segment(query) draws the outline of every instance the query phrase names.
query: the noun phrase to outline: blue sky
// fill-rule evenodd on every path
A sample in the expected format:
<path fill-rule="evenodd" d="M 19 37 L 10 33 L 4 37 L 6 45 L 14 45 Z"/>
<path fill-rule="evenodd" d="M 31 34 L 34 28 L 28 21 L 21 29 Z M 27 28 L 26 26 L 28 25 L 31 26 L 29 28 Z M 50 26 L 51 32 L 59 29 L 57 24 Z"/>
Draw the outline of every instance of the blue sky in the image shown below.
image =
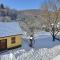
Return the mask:
<path fill-rule="evenodd" d="M 0 5 L 2 3 L 6 6 L 14 9 L 21 10 L 33 9 L 37 9 L 40 8 L 41 4 L 45 1 L 43 0 L 0 0 Z"/>

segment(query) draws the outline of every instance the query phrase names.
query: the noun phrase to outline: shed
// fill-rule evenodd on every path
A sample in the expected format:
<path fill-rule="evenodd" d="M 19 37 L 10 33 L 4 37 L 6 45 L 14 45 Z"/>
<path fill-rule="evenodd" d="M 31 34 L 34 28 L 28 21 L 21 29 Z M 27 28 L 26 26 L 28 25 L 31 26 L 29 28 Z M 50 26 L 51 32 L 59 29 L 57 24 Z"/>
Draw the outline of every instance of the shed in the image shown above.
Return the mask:
<path fill-rule="evenodd" d="M 22 39 L 21 34 L 22 36 L 23 32 L 18 23 L 19 22 L 0 22 L 0 51 L 3 50 L 11 48 L 15 48 L 16 47 L 21 46 Z"/>

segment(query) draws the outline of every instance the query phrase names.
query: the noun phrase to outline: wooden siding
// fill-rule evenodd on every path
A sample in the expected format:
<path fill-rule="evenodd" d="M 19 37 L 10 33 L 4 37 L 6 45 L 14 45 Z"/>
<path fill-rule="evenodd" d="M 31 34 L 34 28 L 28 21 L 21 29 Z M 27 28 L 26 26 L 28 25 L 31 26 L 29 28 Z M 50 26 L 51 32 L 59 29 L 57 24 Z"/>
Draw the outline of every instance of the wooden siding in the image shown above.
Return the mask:
<path fill-rule="evenodd" d="M 12 36 L 4 37 L 0 37 L 0 41 L 1 40 L 7 39 L 7 48 L 11 48 L 16 46 L 21 45 L 22 40 L 20 35 L 14 35 L 16 36 Z M 15 43 L 13 45 L 11 42 L 11 37 L 15 37 Z"/>

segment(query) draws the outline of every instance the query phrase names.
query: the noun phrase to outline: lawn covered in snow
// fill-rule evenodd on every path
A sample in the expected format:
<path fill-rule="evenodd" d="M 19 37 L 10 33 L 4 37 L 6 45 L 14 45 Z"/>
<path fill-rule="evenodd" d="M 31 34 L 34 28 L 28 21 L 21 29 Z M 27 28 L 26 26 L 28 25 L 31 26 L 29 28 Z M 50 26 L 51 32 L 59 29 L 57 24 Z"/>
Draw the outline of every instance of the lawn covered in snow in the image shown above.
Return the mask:
<path fill-rule="evenodd" d="M 29 42 L 28 38 L 26 38 L 28 39 L 24 38 L 22 43 L 22 47 L 20 48 L 9 50 L 5 52 L 0 54 L 0 60 L 55 60 L 60 58 L 60 41 L 57 41 L 57 39 L 54 43 L 52 40 L 52 38 L 49 32 L 41 32 L 36 34 L 35 33 L 34 38 L 35 42 L 34 43 L 33 48 L 30 48 L 29 46 Z"/>
<path fill-rule="evenodd" d="M 52 40 L 53 39 L 50 33 L 48 32 L 46 32 L 42 31 L 44 32 L 38 32 L 38 33 L 34 35 L 33 47 L 38 49 L 41 48 L 51 48 L 57 45 L 60 45 L 60 41 L 57 40 L 56 39 L 54 43 Z M 29 46 L 29 41 L 28 37 L 25 37 L 25 40 L 24 38 L 22 44 L 22 48 L 25 48 L 23 49 L 27 48 L 28 50 Z M 26 40 L 26 38 L 27 38 L 27 39 Z"/>

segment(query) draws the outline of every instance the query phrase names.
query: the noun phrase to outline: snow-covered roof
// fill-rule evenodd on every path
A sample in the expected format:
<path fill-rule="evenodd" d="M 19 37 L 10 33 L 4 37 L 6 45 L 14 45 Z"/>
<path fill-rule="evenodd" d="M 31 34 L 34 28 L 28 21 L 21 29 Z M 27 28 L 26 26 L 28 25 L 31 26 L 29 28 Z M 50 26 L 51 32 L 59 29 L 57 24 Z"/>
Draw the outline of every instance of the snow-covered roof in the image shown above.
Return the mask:
<path fill-rule="evenodd" d="M 18 23 L 19 22 L 0 22 L 0 37 L 3 37 L 13 35 L 22 34 L 23 32 L 20 27 Z"/>

